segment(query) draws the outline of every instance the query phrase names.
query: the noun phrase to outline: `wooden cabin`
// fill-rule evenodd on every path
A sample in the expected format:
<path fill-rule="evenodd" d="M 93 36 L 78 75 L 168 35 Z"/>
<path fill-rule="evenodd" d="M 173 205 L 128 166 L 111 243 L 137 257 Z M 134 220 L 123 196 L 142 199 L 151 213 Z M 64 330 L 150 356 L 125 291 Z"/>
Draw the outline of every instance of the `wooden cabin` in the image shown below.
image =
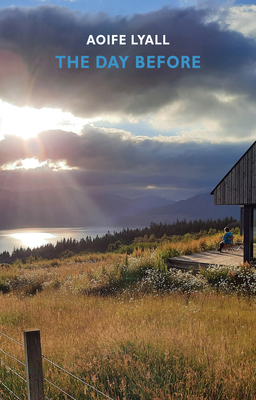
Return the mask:
<path fill-rule="evenodd" d="M 256 248 L 253 244 L 256 239 L 256 140 L 252 145 L 224 177 L 213 190 L 211 193 L 214 197 L 214 204 L 219 205 L 239 205 L 241 209 L 241 228 L 244 235 L 244 262 L 252 262 L 256 257 Z"/>

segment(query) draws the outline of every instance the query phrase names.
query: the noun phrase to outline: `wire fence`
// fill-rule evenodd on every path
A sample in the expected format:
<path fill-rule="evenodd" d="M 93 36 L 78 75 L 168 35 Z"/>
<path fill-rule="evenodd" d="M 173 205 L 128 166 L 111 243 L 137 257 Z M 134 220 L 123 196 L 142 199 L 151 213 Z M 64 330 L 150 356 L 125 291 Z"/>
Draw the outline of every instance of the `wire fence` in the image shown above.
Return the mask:
<path fill-rule="evenodd" d="M 5 362 L 3 360 L 1 356 L 0 361 L 0 365 L 6 367 L 4 368 L 11 372 L 10 373 L 15 375 L 19 379 L 26 383 L 27 383 L 27 380 L 23 377 L 9 365 Z M 21 361 L 12 355 L 8 353 L 2 348 L 0 348 L 1 353 L 7 358 L 13 360 L 21 365 L 23 366 L 21 367 L 26 367 L 26 364 Z M 0 379 L 0 383 L 2 387 L 3 387 L 17 399 L 21 400 L 19 396 L 6 384 L 1 380 Z M 0 332 L 1 335 L 10 340 L 23 347 L 24 348 L 23 344 L 17 341 L 6 334 L 2 332 Z"/>
<path fill-rule="evenodd" d="M 112 398 L 105 394 L 101 391 L 97 389 L 80 378 L 71 373 L 63 368 L 59 366 L 50 360 L 43 356 L 42 356 L 45 361 L 53 365 L 70 376 L 74 378 L 78 381 L 89 387 L 93 390 L 97 392 L 103 396 L 111 400 L 113 400 Z"/>
<path fill-rule="evenodd" d="M 10 393 L 12 393 L 15 397 L 16 398 L 19 400 L 21 400 L 20 397 L 19 397 L 8 387 L 1 381 L 0 382 Z"/>
<path fill-rule="evenodd" d="M 50 400 L 44 393 L 44 389 L 42 389 L 42 397 L 38 394 L 31 395 L 31 389 L 28 383 L 31 379 L 30 372 L 31 366 L 36 361 L 32 359 L 36 350 L 31 352 L 28 336 L 26 336 L 26 331 L 24 332 L 25 336 L 25 345 L 7 335 L 6 333 L 0 331 L 0 335 L 1 335 L 10 340 L 21 346 L 25 349 L 26 359 L 26 363 L 24 363 L 17 358 L 12 355 L 8 353 L 2 348 L 0 348 L 0 351 L 5 358 L 8 358 L 17 363 L 21 366 L 21 368 L 26 369 L 26 373 L 27 379 L 26 379 L 19 373 L 4 361 L 0 354 L 0 365 L 5 367 L 4 369 L 15 375 L 17 379 L 27 384 L 27 389 L 26 393 L 30 393 L 30 398 L 33 399 L 34 398 L 39 400 L 43 399 Z M 42 360 L 56 368 L 60 371 L 68 375 L 83 385 L 89 388 L 103 397 L 110 400 L 114 400 L 114 399 L 75 375 L 47 358 L 41 354 L 41 341 L 40 344 L 40 363 Z M 74 400 L 78 400 L 65 390 L 49 380 L 43 377 L 43 372 L 41 378 L 43 383 L 44 382 L 57 390 L 69 399 Z M 5 384 L 1 378 L 0 385 L 4 388 L 17 399 L 22 400 L 6 383 Z M 39 342 L 40 340 L 40 331 L 28 331 L 31 333 L 39 333 Z M 33 354 L 31 360 L 29 360 L 29 353 Z M 29 374 L 30 378 L 27 378 Z M 0 394 L 4 392 L 2 390 Z M 49 386 L 47 388 L 49 391 Z M 30 343 L 34 343 L 33 341 Z"/>

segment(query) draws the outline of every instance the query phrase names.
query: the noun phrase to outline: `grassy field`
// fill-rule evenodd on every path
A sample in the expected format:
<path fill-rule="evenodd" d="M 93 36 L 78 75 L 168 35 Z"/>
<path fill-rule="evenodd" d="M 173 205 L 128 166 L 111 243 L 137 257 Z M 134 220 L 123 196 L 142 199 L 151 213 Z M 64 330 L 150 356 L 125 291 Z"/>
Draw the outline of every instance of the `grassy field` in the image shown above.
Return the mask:
<path fill-rule="evenodd" d="M 23 329 L 37 327 L 41 332 L 43 355 L 115 399 L 137 400 L 180 399 L 254 399 L 256 395 L 256 332 L 256 303 L 253 289 L 255 273 L 249 266 L 234 270 L 216 271 L 196 277 L 191 274 L 171 274 L 165 270 L 163 261 L 167 252 L 174 251 L 173 244 L 164 243 L 156 252 L 138 252 L 129 256 L 117 254 L 96 254 L 76 256 L 65 260 L 39 261 L 31 260 L 23 265 L 17 262 L 12 267 L 2 266 L 0 278 L 2 287 L 6 289 L 0 300 L 0 331 L 23 343 Z M 76 399 L 104 399 L 103 395 L 94 393 L 43 360 L 45 377 L 67 391 Z M 1 365 L 1 378 L 21 399 L 26 398 L 24 384 Z M 24 362 L 24 349 L 0 334 L 0 347 Z M 49 399 L 67 399 L 46 384 L 45 391 Z M 0 358 L 24 376 L 24 371 L 12 360 L 3 354 Z M 233 289 L 246 283 L 251 285 L 249 296 L 245 290 L 238 291 Z M 3 399 L 15 399 L 1 386 L 0 395 Z M 205 238 L 203 246 L 209 248 L 214 240 Z M 202 244 L 202 239 L 192 245 L 199 248 Z M 192 248 L 191 240 L 187 247 Z M 229 285 L 232 290 L 226 290 Z"/>

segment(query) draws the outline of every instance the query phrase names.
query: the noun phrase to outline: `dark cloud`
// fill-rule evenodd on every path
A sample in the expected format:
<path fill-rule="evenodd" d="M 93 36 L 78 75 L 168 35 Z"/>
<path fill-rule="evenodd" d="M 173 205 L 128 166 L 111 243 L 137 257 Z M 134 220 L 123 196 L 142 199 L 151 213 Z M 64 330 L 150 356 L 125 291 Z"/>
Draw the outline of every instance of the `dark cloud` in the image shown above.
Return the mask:
<path fill-rule="evenodd" d="M 76 169 L 65 171 L 53 171 L 51 164 L 32 170 L 26 170 L 2 171 L 0 175 L 0 186 L 13 189 L 18 187 L 23 188 L 58 186 L 68 186 L 98 189 L 109 191 L 121 194 L 124 190 L 131 194 L 151 187 L 160 192 L 164 191 L 169 193 L 179 191 L 178 197 L 184 192 L 193 194 L 212 190 L 219 181 L 239 158 L 249 145 L 240 146 L 241 144 L 230 147 L 228 143 L 211 145 L 207 143 L 178 143 L 167 141 L 160 141 L 153 139 L 145 139 L 137 138 L 124 132 L 110 131 L 88 127 L 81 136 L 69 132 L 57 131 L 42 132 L 38 137 L 25 140 L 12 136 L 0 141 L 0 156 L 1 164 L 17 162 L 25 158 L 35 157 L 42 161 L 48 160 L 53 164 L 65 160 L 67 165 Z"/>
<path fill-rule="evenodd" d="M 222 28 L 216 23 L 205 23 L 212 10 L 189 8 L 181 10 L 165 8 L 155 12 L 127 17 L 111 18 L 103 14 L 94 15 L 75 13 L 62 7 L 42 6 L 34 8 L 8 8 L 0 11 L 0 98 L 20 106 L 27 105 L 35 107 L 56 107 L 84 117 L 99 116 L 109 114 L 116 116 L 131 116 L 133 121 L 142 114 L 151 114 L 149 121 L 156 128 L 180 133 L 181 139 L 136 137 L 129 133 L 86 125 L 81 135 L 60 130 L 41 132 L 38 137 L 25 140 L 15 136 L 6 136 L 0 143 L 0 167 L 16 162 L 16 166 L 22 166 L 22 160 L 35 157 L 41 162 L 48 161 L 47 165 L 31 170 L 0 171 L 0 187 L 23 190 L 53 186 L 68 186 L 85 189 L 100 190 L 132 196 L 151 190 L 156 194 L 168 194 L 169 198 L 180 199 L 201 192 L 211 191 L 247 148 L 256 126 L 255 100 L 255 74 L 256 42 L 236 32 Z M 166 35 L 171 46 L 85 46 L 89 34 L 125 34 L 129 38 L 131 34 Z M 136 69 L 134 63 L 135 55 L 177 55 L 201 55 L 201 69 Z M 59 69 L 55 55 L 90 55 L 90 69 Z M 94 59 L 97 54 L 108 58 L 112 55 L 129 56 L 126 69 L 95 69 Z M 65 162 L 73 170 L 65 171 L 55 171 L 51 163 Z M 242 134 L 243 144 L 236 144 L 236 138 Z M 192 134 L 198 135 L 203 143 L 197 143 Z M 211 139 L 215 142 L 219 139 L 224 143 L 211 144 Z M 227 143 L 231 135 L 233 142 Z"/>
<path fill-rule="evenodd" d="M 111 18 L 104 14 L 93 15 L 74 13 L 65 8 L 50 6 L 43 6 L 35 8 L 11 8 L 0 10 L 0 61 L 4 59 L 0 68 L 0 97 L 14 104 L 38 107 L 57 107 L 85 117 L 107 113 L 140 114 L 155 110 L 181 96 L 181 88 L 190 88 L 192 101 L 193 88 L 197 91 L 222 89 L 232 93 L 247 93 L 251 98 L 255 98 L 255 82 L 248 66 L 255 64 L 256 52 L 255 42 L 237 33 L 221 29 L 217 23 L 204 23 L 210 11 L 191 8 L 183 10 L 165 8 L 155 12 L 127 17 Z M 128 39 L 132 34 L 166 35 L 171 46 L 85 46 L 89 34 L 96 35 L 126 34 Z M 164 67 L 160 70 L 152 69 L 135 69 L 134 64 L 135 55 L 166 55 L 187 56 L 201 55 L 201 69 L 182 70 Z M 90 55 L 90 69 L 59 69 L 55 55 Z M 102 55 L 108 58 L 112 55 L 119 56 L 129 55 L 126 69 L 96 69 L 94 63 L 95 55 Z"/>

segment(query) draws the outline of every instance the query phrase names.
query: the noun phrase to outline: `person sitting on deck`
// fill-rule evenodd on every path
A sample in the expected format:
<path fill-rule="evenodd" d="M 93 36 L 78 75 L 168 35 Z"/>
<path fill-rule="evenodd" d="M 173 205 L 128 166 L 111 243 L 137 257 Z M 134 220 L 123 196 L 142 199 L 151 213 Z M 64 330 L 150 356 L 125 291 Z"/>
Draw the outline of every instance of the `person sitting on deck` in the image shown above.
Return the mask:
<path fill-rule="evenodd" d="M 222 241 L 221 241 L 218 249 L 217 250 L 221 252 L 224 246 L 225 245 L 227 244 L 228 245 L 232 244 L 233 239 L 233 235 L 230 231 L 229 227 L 225 227 L 224 230 L 225 233 L 223 237 L 222 236 Z"/>

